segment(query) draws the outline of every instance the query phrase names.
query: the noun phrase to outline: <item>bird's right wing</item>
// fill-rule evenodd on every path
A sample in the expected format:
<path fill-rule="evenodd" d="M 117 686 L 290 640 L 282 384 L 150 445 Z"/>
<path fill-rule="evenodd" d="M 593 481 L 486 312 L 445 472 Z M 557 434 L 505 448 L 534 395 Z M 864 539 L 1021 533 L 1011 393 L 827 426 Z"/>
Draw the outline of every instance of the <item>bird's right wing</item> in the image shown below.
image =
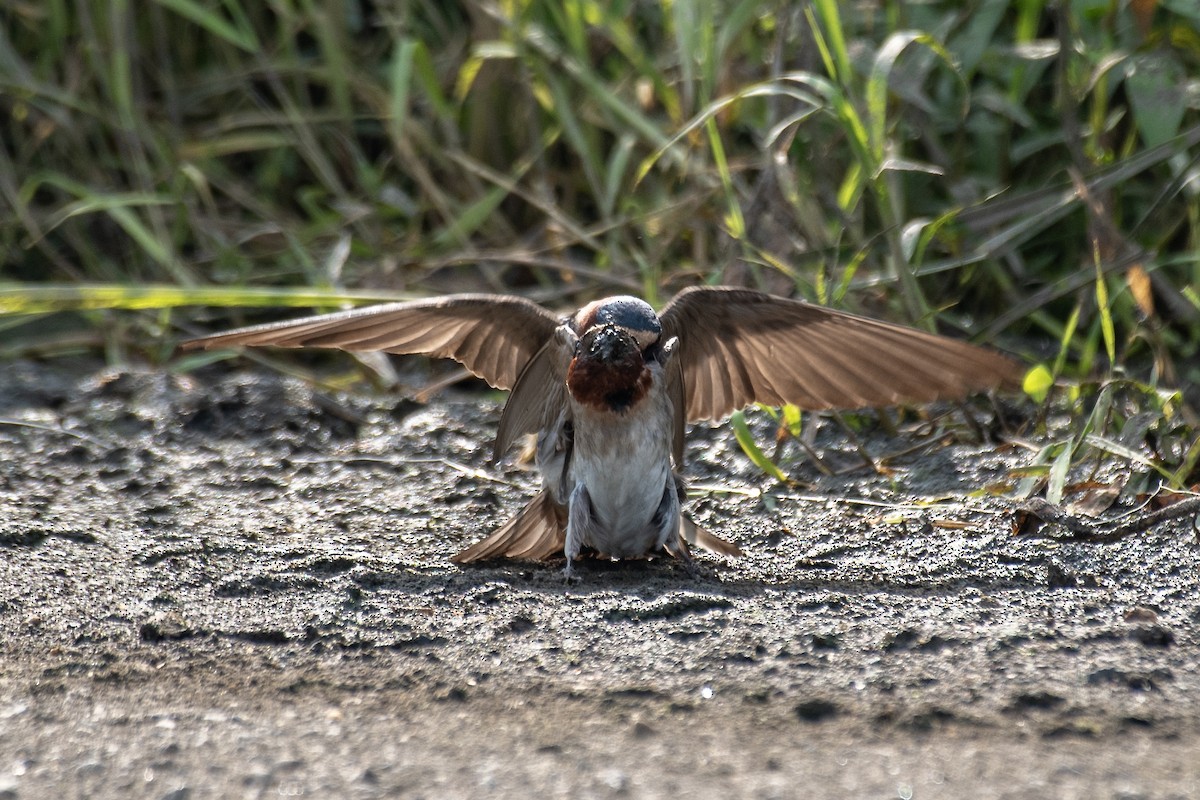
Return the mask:
<path fill-rule="evenodd" d="M 431 299 L 381 305 L 295 320 L 248 327 L 184 342 L 185 349 L 245 346 L 306 347 L 331 348 L 357 352 L 372 351 L 452 358 L 497 389 L 511 389 L 525 368 L 551 338 L 560 320 L 547 310 L 524 298 L 500 295 L 463 294 Z"/>
<path fill-rule="evenodd" d="M 493 462 L 497 462 L 520 435 L 547 430 L 556 424 L 567 405 L 566 375 L 578 338 L 569 325 L 562 324 L 524 368 L 517 379 L 504 407 L 499 424 L 493 452 Z"/>

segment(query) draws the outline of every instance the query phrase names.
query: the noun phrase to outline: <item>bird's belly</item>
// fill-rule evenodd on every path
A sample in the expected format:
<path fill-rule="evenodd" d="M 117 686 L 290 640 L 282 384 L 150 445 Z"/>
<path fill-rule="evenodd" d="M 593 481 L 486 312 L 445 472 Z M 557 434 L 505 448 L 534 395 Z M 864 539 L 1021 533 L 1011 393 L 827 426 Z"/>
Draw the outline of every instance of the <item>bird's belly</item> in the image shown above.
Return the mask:
<path fill-rule="evenodd" d="M 575 449 L 571 472 L 574 482 L 585 486 L 591 502 L 592 521 L 585 544 L 616 558 L 636 557 L 656 551 L 662 546 L 663 519 L 656 520 L 666 490 L 674 491 L 671 469 L 669 416 L 654 413 L 609 419 L 589 419 L 586 414 L 576 419 Z"/>
<path fill-rule="evenodd" d="M 655 517 L 662 502 L 669 478 L 669 466 L 666 460 L 653 465 L 638 464 L 638 458 L 632 457 L 627 464 L 579 464 L 578 480 L 587 487 L 594 517 L 587 543 L 599 551 L 617 558 L 639 556 L 658 549 L 661 527 L 655 524 Z"/>

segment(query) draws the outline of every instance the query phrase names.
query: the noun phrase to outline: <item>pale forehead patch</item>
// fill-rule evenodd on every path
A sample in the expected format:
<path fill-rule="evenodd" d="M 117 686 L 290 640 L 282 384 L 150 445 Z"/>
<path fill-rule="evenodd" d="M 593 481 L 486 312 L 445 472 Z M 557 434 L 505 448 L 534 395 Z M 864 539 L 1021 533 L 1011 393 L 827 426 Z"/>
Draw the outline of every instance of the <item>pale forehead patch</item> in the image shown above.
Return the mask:
<path fill-rule="evenodd" d="M 659 331 L 639 330 L 635 330 L 621 326 L 617 326 L 630 335 L 637 343 L 640 350 L 645 350 L 659 340 L 661 334 Z"/>

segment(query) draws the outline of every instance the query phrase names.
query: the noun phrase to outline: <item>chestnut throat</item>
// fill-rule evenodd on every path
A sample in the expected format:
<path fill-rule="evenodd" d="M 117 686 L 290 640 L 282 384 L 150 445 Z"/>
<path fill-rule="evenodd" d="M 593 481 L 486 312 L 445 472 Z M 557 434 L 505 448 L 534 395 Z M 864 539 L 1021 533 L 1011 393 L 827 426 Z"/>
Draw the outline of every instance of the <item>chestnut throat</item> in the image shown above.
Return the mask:
<path fill-rule="evenodd" d="M 567 387 L 573 398 L 581 404 L 599 410 L 622 413 L 637 405 L 649 392 L 652 382 L 652 373 L 636 351 L 618 360 L 605 361 L 585 354 L 578 355 L 571 361 L 567 375 Z"/>

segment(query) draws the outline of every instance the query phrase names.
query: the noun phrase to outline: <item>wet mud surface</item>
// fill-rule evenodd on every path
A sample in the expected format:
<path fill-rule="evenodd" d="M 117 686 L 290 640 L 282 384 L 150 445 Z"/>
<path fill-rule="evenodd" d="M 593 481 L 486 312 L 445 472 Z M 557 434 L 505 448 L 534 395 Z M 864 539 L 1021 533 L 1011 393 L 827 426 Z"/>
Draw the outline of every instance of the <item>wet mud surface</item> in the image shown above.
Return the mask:
<path fill-rule="evenodd" d="M 537 476 L 510 459 L 499 471 L 486 466 L 499 405 L 488 396 L 450 393 L 425 406 L 386 396 L 330 395 L 266 372 L 173 374 L 13 363 L 0 366 L 0 797 L 430 797 L 774 797 L 1183 798 L 1200 796 L 1200 553 L 1190 519 L 1107 545 L 1013 536 L 1010 501 L 974 491 L 1005 478 L 1027 455 L 990 444 L 927 447 L 893 460 L 891 476 L 865 470 L 830 478 L 791 456 L 786 468 L 805 485 L 784 489 L 757 474 L 726 431 L 699 426 L 688 440 L 696 519 L 745 550 L 737 561 L 699 553 L 699 577 L 670 561 L 582 564 L 580 584 L 564 585 L 558 567 L 508 563 L 459 568 L 448 557 L 498 526 L 533 493 Z M 817 447 L 837 463 L 853 463 L 855 447 L 830 423 L 817 435 Z M 866 429 L 864 443 L 875 454 L 915 448 L 926 441 L 910 430 L 895 438 Z"/>

